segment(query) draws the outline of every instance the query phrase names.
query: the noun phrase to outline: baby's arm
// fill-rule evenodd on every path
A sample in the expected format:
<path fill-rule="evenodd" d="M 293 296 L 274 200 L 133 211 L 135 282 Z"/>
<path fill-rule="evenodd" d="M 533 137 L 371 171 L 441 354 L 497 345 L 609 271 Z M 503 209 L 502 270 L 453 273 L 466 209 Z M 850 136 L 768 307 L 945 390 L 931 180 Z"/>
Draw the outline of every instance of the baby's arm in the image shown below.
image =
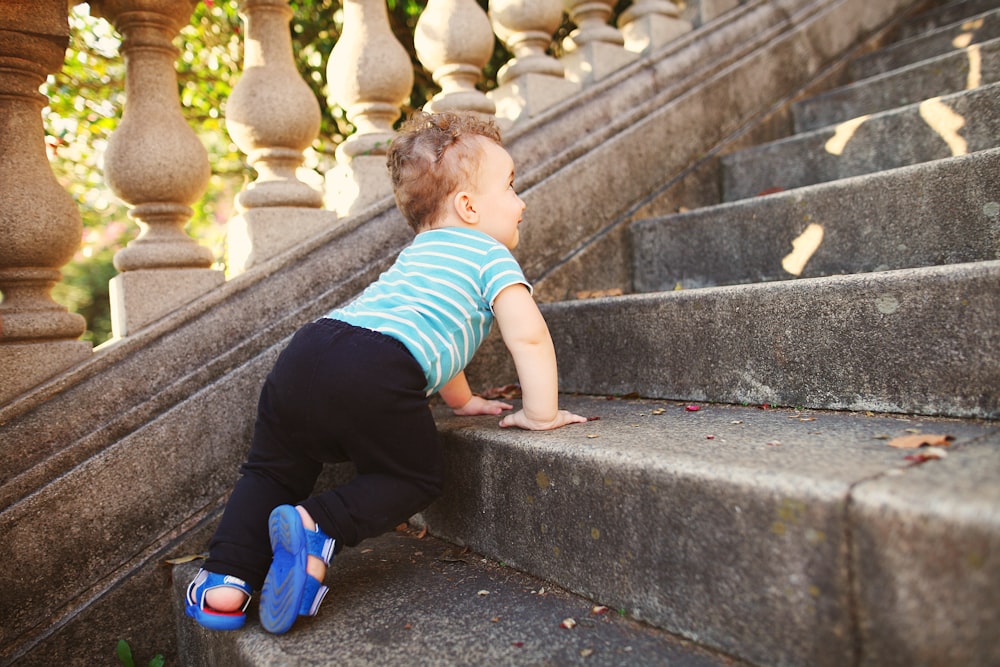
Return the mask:
<path fill-rule="evenodd" d="M 473 395 L 466 378 L 464 372 L 460 372 L 439 390 L 440 395 L 449 407 L 453 409 L 454 413 L 461 416 L 486 415 L 498 415 L 505 410 L 512 410 L 512 405 L 499 401 L 485 399 L 479 396 Z"/>
<path fill-rule="evenodd" d="M 522 409 L 503 418 L 500 423 L 501 427 L 513 426 L 533 430 L 545 430 L 557 428 L 566 424 L 586 422 L 586 418 L 558 408 L 558 379 L 554 347 L 545 322 L 527 287 L 522 284 L 514 284 L 501 291 L 494 301 L 493 309 L 502 337 L 512 356 L 521 386 L 523 401 Z"/>

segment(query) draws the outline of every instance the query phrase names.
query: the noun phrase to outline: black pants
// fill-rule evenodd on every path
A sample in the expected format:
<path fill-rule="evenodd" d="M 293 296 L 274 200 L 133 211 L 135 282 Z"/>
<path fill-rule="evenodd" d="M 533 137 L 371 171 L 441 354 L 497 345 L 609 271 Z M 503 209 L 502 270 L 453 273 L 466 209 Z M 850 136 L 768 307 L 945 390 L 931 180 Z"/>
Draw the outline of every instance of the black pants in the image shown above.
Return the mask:
<path fill-rule="evenodd" d="M 443 468 L 437 431 L 424 391 L 426 380 L 417 362 L 400 342 L 383 334 L 324 318 L 301 328 L 281 353 L 261 392 L 251 449 L 210 546 L 206 570 L 243 577 L 255 590 L 261 587 L 272 558 L 267 525 L 270 510 L 281 504 L 302 504 L 325 533 L 336 540 L 337 547 L 356 545 L 361 540 L 381 534 L 427 506 L 441 491 Z M 354 462 L 358 474 L 351 482 L 309 498 L 324 462 Z"/>

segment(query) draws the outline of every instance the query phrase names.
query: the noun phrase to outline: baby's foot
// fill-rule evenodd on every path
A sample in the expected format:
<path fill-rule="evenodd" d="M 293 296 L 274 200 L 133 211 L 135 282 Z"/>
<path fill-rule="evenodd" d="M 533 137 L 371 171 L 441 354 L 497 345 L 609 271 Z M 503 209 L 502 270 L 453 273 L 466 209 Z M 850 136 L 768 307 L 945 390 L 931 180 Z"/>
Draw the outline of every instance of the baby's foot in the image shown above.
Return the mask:
<path fill-rule="evenodd" d="M 246 618 L 245 610 L 249 603 L 252 590 L 246 582 L 234 576 L 209 572 L 201 569 L 187 589 L 186 600 L 186 613 L 204 627 L 215 630 L 235 630 L 244 626 Z"/>
<path fill-rule="evenodd" d="M 222 586 L 205 591 L 205 604 L 212 609 L 221 612 L 233 612 L 242 609 L 246 603 L 249 596 L 240 589 L 227 586 Z"/>

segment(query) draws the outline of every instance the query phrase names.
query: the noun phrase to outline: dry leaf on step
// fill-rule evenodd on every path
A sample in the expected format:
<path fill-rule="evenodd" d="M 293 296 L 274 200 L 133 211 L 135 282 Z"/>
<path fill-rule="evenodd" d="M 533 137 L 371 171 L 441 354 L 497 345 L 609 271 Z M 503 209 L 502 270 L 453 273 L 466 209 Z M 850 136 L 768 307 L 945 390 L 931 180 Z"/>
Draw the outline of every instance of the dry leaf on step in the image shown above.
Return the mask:
<path fill-rule="evenodd" d="M 954 437 L 946 434 L 913 434 L 911 435 L 901 436 L 894 438 L 888 442 L 888 445 L 897 448 L 907 449 L 918 448 L 924 446 L 949 446 Z"/>

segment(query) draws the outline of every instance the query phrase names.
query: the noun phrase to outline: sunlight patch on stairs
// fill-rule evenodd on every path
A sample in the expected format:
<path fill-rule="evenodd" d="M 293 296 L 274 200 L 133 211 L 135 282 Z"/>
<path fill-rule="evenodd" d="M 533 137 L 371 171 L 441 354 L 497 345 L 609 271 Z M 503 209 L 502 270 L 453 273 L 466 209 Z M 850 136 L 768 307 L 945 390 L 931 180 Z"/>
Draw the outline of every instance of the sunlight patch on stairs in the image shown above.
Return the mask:
<path fill-rule="evenodd" d="M 833 155 L 842 155 L 847 145 L 852 138 L 859 127 L 870 118 L 870 114 L 866 114 L 846 121 L 837 125 L 833 136 L 826 142 L 825 147 L 826 151 Z"/>
<path fill-rule="evenodd" d="M 791 275 L 797 276 L 801 275 L 807 263 L 822 243 L 824 235 L 823 226 L 816 223 L 810 223 L 798 237 L 792 241 L 793 251 L 782 259 L 782 268 Z"/>
<path fill-rule="evenodd" d="M 959 135 L 958 131 L 966 124 L 964 118 L 942 102 L 940 96 L 923 101 L 919 106 L 919 112 L 921 117 L 933 131 L 937 133 L 948 145 L 954 157 L 967 154 L 967 141 Z"/>
<path fill-rule="evenodd" d="M 980 45 L 972 45 L 967 50 L 969 61 L 969 69 L 966 87 L 967 91 L 982 86 L 982 55 Z"/>

